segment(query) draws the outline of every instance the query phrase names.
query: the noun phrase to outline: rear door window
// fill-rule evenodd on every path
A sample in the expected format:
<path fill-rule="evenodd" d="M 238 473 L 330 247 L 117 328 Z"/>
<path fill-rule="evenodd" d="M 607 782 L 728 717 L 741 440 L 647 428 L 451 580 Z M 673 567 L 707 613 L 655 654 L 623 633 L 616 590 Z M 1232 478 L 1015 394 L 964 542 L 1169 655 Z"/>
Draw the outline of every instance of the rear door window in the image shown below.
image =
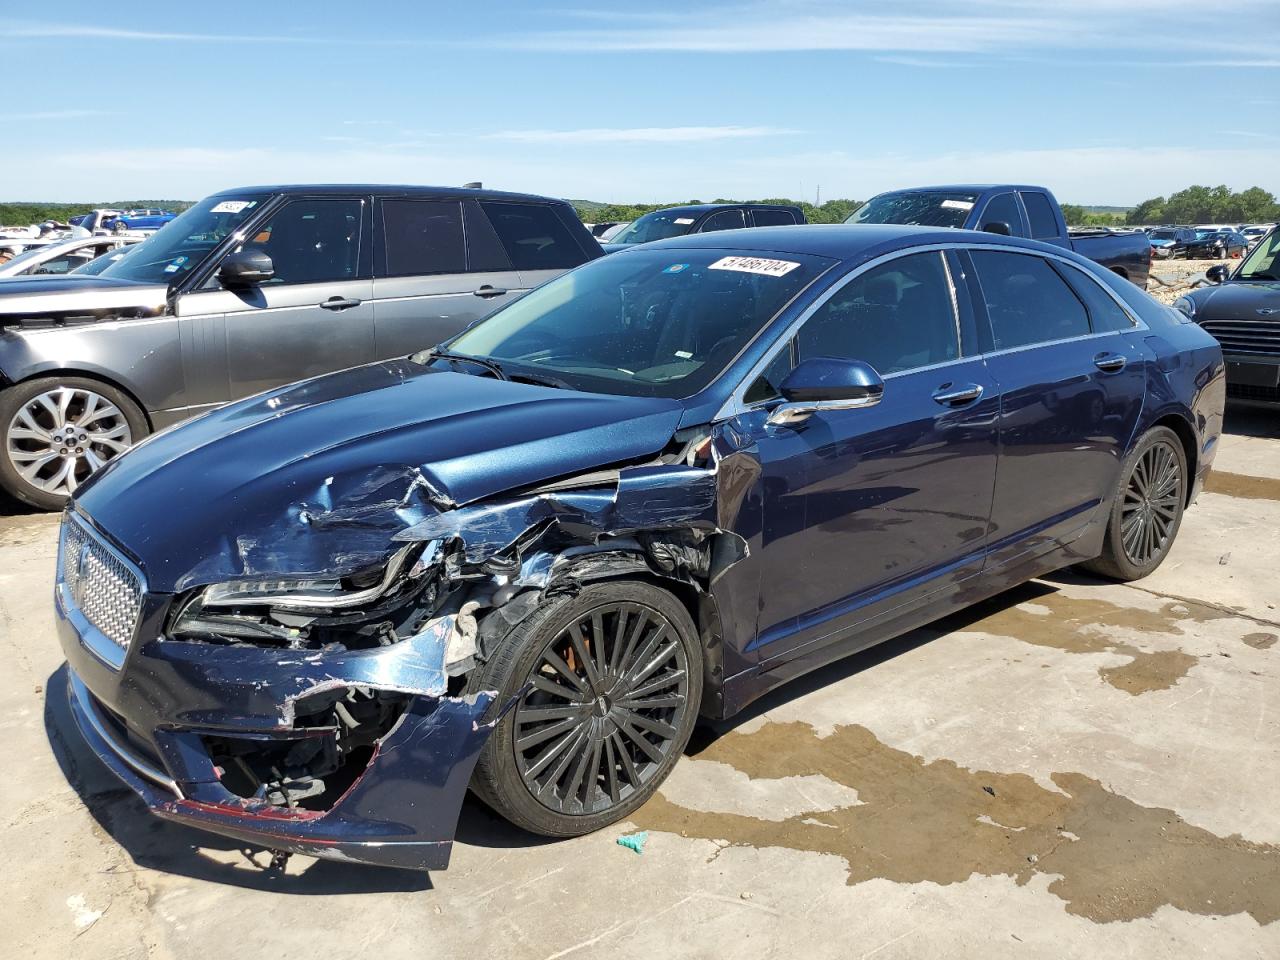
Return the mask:
<path fill-rule="evenodd" d="M 746 224 L 744 211 L 740 209 L 718 211 L 710 215 L 699 229 L 700 233 L 712 232 L 730 229 L 744 228 Z"/>
<path fill-rule="evenodd" d="M 586 261 L 586 254 L 550 205 L 498 201 L 480 201 L 480 206 L 490 221 L 515 270 L 568 269 Z"/>
<path fill-rule="evenodd" d="M 756 209 L 751 212 L 755 226 L 793 225 L 797 222 L 792 212 L 785 210 L 763 209 Z"/>
<path fill-rule="evenodd" d="M 461 204 L 457 201 L 396 199 L 382 201 L 381 207 L 385 250 L 385 277 L 457 273 L 466 272 L 466 252 L 464 243 Z"/>
<path fill-rule="evenodd" d="M 1009 192 L 997 195 L 989 201 L 980 221 L 980 229 L 986 230 L 989 224 L 1007 224 L 1010 236 L 1026 237 L 1026 232 L 1023 226 L 1021 214 L 1017 201 L 1013 193 Z"/>
<path fill-rule="evenodd" d="M 1046 195 L 1040 192 L 1031 191 L 1020 193 L 1028 217 L 1031 237 L 1036 239 L 1057 238 L 1059 234 L 1057 218 L 1051 204 Z"/>
<path fill-rule="evenodd" d="M 1083 336 L 1090 332 L 1089 317 L 1082 302 L 1049 263 L 1038 255 L 972 250 L 971 254 L 992 328 L 995 350 L 1001 350 Z"/>

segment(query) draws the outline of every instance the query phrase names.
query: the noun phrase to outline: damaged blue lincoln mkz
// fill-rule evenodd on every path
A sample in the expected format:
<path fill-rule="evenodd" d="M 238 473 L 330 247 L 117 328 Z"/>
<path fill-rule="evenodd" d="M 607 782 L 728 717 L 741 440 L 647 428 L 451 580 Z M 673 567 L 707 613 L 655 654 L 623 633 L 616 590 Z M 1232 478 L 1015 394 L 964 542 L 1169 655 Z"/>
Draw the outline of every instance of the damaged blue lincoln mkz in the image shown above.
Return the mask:
<path fill-rule="evenodd" d="M 547 836 L 577 836 L 627 817 L 659 787 L 684 749 L 697 717 L 727 718 L 778 683 L 1054 569 L 1076 564 L 1116 580 L 1139 579 L 1162 562 L 1216 455 L 1225 395 L 1220 346 L 1187 318 L 1067 249 L 991 234 L 902 226 L 773 227 L 671 239 L 594 261 L 547 283 L 437 348 L 268 391 L 151 437 L 95 474 L 76 493 L 63 521 L 55 591 L 73 715 L 90 747 L 158 815 L 277 850 L 418 869 L 444 868 L 467 788 L 514 824 Z"/>

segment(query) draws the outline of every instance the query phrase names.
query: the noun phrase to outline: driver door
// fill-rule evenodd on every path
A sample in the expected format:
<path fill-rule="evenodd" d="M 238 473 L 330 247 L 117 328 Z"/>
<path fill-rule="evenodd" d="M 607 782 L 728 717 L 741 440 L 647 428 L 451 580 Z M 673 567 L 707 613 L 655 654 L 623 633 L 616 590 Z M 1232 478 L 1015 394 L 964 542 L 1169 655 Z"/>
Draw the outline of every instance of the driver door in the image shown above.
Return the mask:
<path fill-rule="evenodd" d="M 183 323 L 184 363 L 194 398 L 220 403 L 291 382 L 374 360 L 373 291 L 368 247 L 369 201 L 363 197 L 324 197 L 291 199 L 264 221 L 240 249 L 257 248 L 270 255 L 275 276 L 259 285 L 226 290 L 214 273 L 200 290 L 182 296 L 177 311 Z"/>

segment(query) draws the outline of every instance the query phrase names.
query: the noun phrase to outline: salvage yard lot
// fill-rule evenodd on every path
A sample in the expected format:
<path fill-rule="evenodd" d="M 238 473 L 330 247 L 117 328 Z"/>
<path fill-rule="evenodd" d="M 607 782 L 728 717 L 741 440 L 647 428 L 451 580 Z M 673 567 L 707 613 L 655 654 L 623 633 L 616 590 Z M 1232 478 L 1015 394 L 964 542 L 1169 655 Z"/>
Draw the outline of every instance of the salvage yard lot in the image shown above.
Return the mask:
<path fill-rule="evenodd" d="M 765 698 L 730 725 L 700 731 L 671 778 L 628 827 L 561 843 L 525 835 L 469 801 L 450 869 L 430 876 L 292 858 L 283 876 L 266 871 L 266 852 L 239 850 L 234 842 L 155 820 L 82 746 L 70 722 L 50 609 L 57 519 L 0 503 L 0 639 L 8 665 L 1 678 L 8 774 L 0 784 L 6 866 L 0 912 L 8 957 L 167 958 L 226 953 L 249 957 L 496 955 L 526 957 L 922 957 L 1280 956 L 1280 595 L 1280 416 L 1232 410 L 1209 489 L 1190 512 L 1167 563 L 1147 580 L 1125 587 L 1065 574 L 1024 586 L 948 620 L 811 675 Z M 650 831 L 642 856 L 614 843 L 632 829 Z"/>

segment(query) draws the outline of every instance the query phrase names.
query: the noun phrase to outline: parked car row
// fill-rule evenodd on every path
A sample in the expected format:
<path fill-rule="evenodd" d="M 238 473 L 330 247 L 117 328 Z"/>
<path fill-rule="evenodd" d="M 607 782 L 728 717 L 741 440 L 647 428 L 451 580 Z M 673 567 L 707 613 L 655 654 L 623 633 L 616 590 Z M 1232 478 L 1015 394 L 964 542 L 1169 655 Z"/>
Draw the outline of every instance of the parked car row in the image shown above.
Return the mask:
<path fill-rule="evenodd" d="M 1241 257 L 1271 228 L 1260 226 L 1248 226 L 1239 228 L 1225 227 L 1162 227 L 1146 228 L 1153 256 L 1162 259 L 1182 257 L 1189 259 L 1225 259 Z"/>

